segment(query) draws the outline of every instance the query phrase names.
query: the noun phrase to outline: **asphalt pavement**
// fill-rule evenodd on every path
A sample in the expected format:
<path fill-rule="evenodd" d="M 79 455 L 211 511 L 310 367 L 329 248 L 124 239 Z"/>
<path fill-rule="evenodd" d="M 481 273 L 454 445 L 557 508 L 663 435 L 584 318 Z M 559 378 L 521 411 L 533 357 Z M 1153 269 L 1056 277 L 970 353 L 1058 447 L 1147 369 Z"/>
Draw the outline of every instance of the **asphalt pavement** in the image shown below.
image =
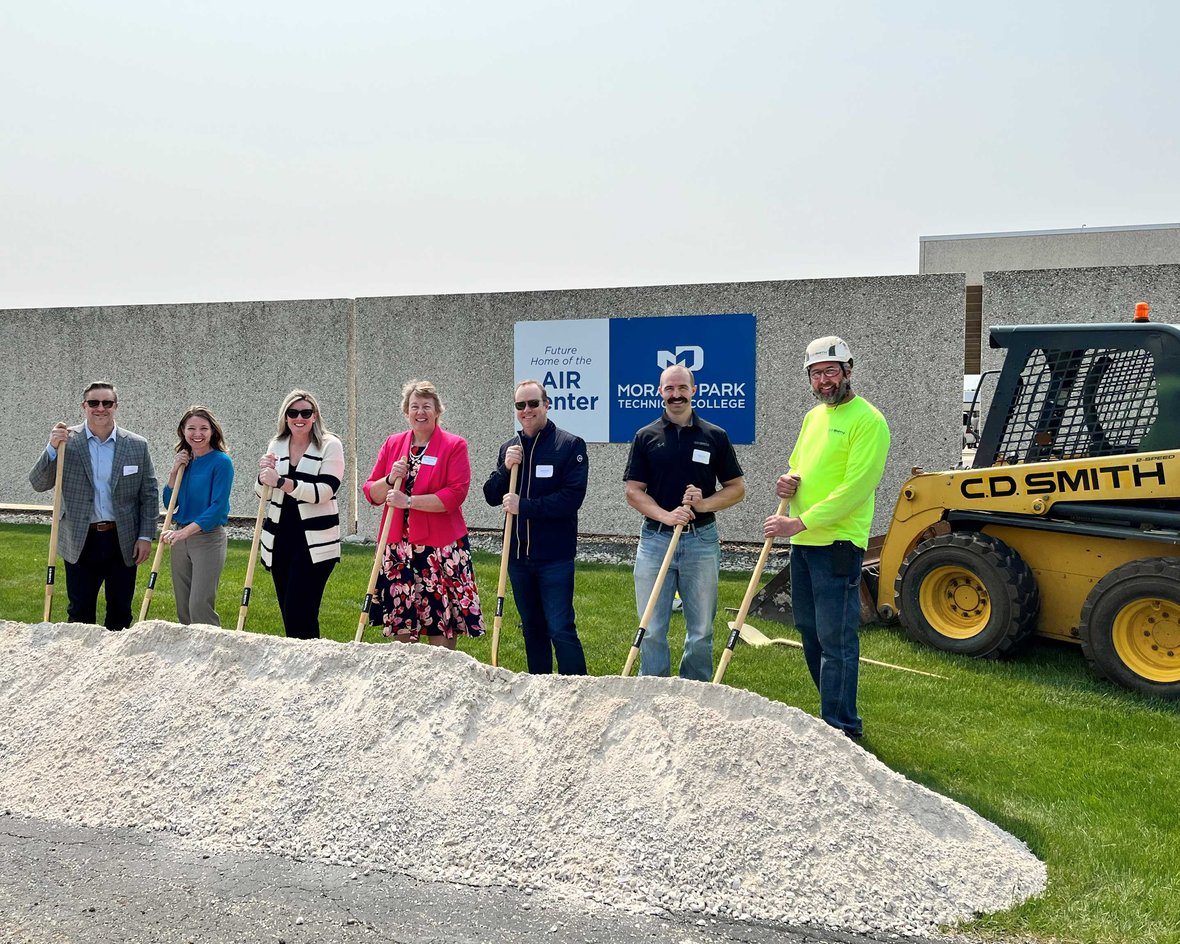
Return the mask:
<path fill-rule="evenodd" d="M 380 942 L 403 944 L 724 944 L 880 944 L 880 938 L 722 920 L 633 915 L 590 903 L 571 903 L 515 889 L 422 882 L 402 875 L 249 852 L 210 852 L 191 847 L 171 834 L 129 829 L 96 829 L 34 819 L 0 811 L 0 941 L 25 944 L 354 944 Z"/>

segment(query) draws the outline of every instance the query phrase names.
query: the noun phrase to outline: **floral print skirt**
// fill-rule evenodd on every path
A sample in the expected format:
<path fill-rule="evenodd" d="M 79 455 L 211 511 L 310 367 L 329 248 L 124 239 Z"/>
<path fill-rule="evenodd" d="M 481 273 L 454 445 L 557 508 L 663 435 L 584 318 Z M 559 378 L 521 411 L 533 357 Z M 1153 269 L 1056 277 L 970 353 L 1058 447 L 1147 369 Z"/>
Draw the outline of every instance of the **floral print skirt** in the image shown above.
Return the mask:
<path fill-rule="evenodd" d="M 387 545 L 378 593 L 385 636 L 391 636 L 408 630 L 415 641 L 421 634 L 451 638 L 460 633 L 475 637 L 485 633 L 468 537 L 464 536 L 442 548 L 411 544 L 407 539 Z"/>

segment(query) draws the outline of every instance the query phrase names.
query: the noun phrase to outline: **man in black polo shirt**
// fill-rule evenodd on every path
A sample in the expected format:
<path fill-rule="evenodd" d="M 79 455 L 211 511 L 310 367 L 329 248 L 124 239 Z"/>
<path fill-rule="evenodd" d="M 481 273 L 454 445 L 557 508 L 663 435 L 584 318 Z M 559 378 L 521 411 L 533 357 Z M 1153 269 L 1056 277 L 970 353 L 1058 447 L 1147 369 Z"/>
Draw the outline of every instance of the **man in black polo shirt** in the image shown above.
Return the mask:
<path fill-rule="evenodd" d="M 696 389 L 691 372 L 682 365 L 672 365 L 662 372 L 659 391 L 666 407 L 663 416 L 636 432 L 624 478 L 628 503 L 644 515 L 634 571 L 637 611 L 642 617 L 677 524 L 685 526 L 662 587 L 656 607 L 642 643 L 640 675 L 670 676 L 671 660 L 667 635 L 674 594 L 680 592 L 686 624 L 685 646 L 679 676 L 708 682 L 713 675 L 712 638 L 717 602 L 720 549 L 714 514 L 743 500 L 745 493 L 743 473 L 726 431 L 697 417 L 691 405 Z"/>

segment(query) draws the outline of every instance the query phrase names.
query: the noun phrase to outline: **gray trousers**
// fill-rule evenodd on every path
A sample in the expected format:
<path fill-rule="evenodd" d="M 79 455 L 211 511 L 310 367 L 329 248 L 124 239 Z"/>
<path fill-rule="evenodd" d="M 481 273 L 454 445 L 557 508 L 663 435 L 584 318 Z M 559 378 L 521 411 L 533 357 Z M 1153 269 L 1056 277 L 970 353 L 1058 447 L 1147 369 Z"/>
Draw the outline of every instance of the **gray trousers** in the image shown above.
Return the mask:
<path fill-rule="evenodd" d="M 183 624 L 200 623 L 221 626 L 216 607 L 216 602 L 219 580 L 226 559 L 227 535 L 224 527 L 219 526 L 211 531 L 198 533 L 171 546 L 171 572 L 178 619 Z"/>

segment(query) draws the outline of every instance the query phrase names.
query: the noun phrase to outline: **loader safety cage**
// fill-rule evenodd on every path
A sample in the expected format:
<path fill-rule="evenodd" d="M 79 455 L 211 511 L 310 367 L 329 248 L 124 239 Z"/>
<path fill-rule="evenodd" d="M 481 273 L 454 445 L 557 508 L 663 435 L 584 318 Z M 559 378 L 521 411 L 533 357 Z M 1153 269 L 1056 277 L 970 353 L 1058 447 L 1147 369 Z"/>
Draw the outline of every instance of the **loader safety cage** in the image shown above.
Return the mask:
<path fill-rule="evenodd" d="M 991 402 L 1010 405 L 1007 410 L 989 410 L 974 461 L 975 467 L 1114 455 L 1180 447 L 1180 327 L 1156 323 L 1131 323 L 1114 325 L 998 326 L 990 330 L 990 347 L 1009 349 Z"/>

